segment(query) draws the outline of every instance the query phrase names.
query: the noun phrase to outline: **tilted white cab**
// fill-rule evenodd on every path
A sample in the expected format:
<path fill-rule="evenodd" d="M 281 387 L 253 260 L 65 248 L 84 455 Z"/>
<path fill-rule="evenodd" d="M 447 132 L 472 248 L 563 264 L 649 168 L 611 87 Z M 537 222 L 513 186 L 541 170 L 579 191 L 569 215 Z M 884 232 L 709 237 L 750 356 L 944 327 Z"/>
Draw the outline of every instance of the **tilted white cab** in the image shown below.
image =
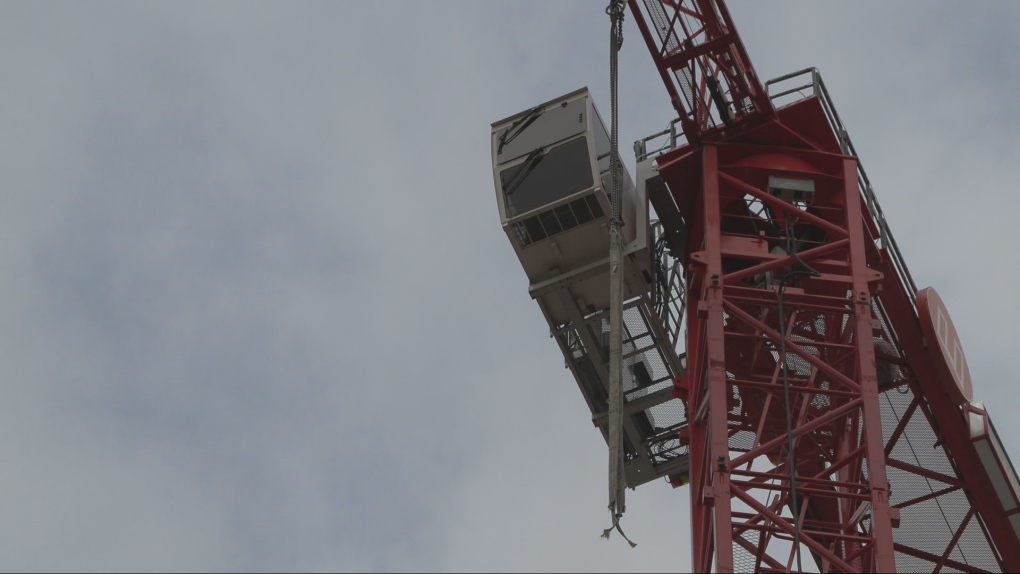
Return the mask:
<path fill-rule="evenodd" d="M 606 435 L 608 383 L 609 231 L 611 177 L 609 136 L 586 87 L 492 124 L 491 138 L 493 175 L 501 224 L 529 280 L 529 294 L 538 303 L 592 414 L 592 423 Z M 686 406 L 671 397 L 672 381 L 683 369 L 674 332 L 682 316 L 683 294 L 679 274 L 664 267 L 666 255 L 655 250 L 645 182 L 636 187 L 628 171 L 622 168 L 621 195 L 624 248 L 624 423 L 625 472 L 628 486 L 634 487 L 660 476 L 682 476 L 687 470 L 686 448 L 678 444 L 678 429 L 686 423 Z M 650 161 L 638 168 L 647 178 L 653 175 Z"/>
<path fill-rule="evenodd" d="M 495 186 L 502 225 L 529 279 L 533 290 L 580 273 L 587 277 L 572 285 L 571 290 L 583 310 L 593 311 L 608 307 L 608 281 L 593 277 L 605 270 L 609 244 L 608 225 L 611 208 L 607 192 L 611 189 L 609 136 L 586 87 L 574 92 L 493 124 L 491 140 Z M 622 211 L 625 252 L 638 272 L 650 273 L 648 212 L 647 199 L 636 188 L 626 168 L 622 166 Z M 639 276 L 627 274 L 625 299 L 648 289 Z M 567 314 L 554 303 L 553 316 L 559 323 L 567 319 Z"/>

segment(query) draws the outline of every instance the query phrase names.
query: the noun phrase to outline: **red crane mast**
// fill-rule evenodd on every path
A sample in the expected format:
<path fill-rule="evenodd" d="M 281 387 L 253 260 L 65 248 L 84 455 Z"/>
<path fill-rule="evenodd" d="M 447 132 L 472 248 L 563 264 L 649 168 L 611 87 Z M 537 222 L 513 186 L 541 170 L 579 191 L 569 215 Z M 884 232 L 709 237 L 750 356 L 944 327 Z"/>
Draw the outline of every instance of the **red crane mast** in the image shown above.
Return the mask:
<path fill-rule="evenodd" d="M 1003 495 L 1002 476 L 1015 476 L 1003 452 L 997 459 L 1003 475 L 997 475 L 978 438 L 986 414 L 980 405 L 970 405 L 970 378 L 946 310 L 932 289 L 918 291 L 896 246 L 863 168 L 816 70 L 808 70 L 762 85 L 722 0 L 629 0 L 629 6 L 676 110 L 687 142 L 657 157 L 656 165 L 669 194 L 650 197 L 667 233 L 686 238 L 681 259 L 687 295 L 687 373 L 676 379 L 674 395 L 687 401 L 688 424 L 680 439 L 689 445 L 694 571 L 796 571 L 795 548 L 799 546 L 821 572 L 888 572 L 910 570 L 1020 571 L 1020 510 Z M 799 78 L 809 83 L 770 96 L 767 89 Z M 773 100 L 806 89 L 811 95 L 778 107 Z"/>

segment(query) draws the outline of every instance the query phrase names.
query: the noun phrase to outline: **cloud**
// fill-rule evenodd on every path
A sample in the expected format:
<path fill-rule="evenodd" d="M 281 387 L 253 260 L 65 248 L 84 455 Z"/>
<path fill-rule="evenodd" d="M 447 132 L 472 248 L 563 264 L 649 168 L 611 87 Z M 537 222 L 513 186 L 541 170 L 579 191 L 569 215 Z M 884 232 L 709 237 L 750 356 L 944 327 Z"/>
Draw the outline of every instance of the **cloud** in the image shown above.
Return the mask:
<path fill-rule="evenodd" d="M 16 4 L 3 7 L 0 169 L 6 176 L 0 212 L 0 389 L 2 561 L 13 569 L 364 570 L 676 570 L 688 565 L 687 491 L 654 482 L 631 494 L 625 526 L 639 548 L 597 538 L 605 524 L 605 447 L 526 287 L 526 280 L 498 223 L 488 149 L 489 123 L 586 84 L 608 113 L 608 23 L 601 6 L 537 3 L 310 4 Z M 878 21 L 865 8 L 795 3 L 769 7 L 733 2 L 732 11 L 762 77 L 819 64 L 868 168 L 918 283 L 937 283 L 966 344 L 978 394 L 991 404 L 1005 404 L 1012 372 L 1009 295 L 1015 168 L 1012 61 L 1016 40 L 1004 27 L 1016 10 L 1005 5 L 966 15 L 896 5 Z M 632 21 L 628 20 L 621 62 L 621 142 L 661 129 L 671 117 L 669 102 Z M 1020 433 L 1003 412 L 995 421 L 1007 439 Z M 959 34 L 961 25 L 987 40 L 978 44 Z"/>

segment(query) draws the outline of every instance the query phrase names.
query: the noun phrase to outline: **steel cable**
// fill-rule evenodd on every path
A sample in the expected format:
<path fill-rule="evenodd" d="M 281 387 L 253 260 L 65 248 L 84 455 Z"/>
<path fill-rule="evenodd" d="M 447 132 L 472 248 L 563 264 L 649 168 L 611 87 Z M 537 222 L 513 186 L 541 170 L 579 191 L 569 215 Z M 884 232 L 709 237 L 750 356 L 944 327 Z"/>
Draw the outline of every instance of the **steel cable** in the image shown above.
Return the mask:
<path fill-rule="evenodd" d="M 621 0 L 613 0 L 605 10 L 611 19 L 610 89 L 611 105 L 610 152 L 610 169 L 612 181 L 611 188 L 611 204 L 612 212 L 610 225 L 612 230 L 618 230 L 622 225 L 621 202 L 620 161 L 618 150 L 618 54 L 623 42 L 623 33 L 622 28 L 624 17 L 625 3 Z"/>
<path fill-rule="evenodd" d="M 621 208 L 621 168 L 618 151 L 618 54 L 622 41 L 622 26 L 625 5 L 623 0 L 612 0 L 606 10 L 611 19 L 610 43 L 611 119 L 610 144 L 610 190 L 611 213 L 609 234 L 610 238 L 610 339 L 609 349 L 610 359 L 608 410 L 609 476 L 609 508 L 613 525 L 603 531 L 602 538 L 608 538 L 612 530 L 617 530 L 632 547 L 637 546 L 625 536 L 620 526 L 620 519 L 625 509 L 626 479 L 624 469 L 623 411 L 624 395 L 622 385 L 622 334 L 623 324 L 622 301 L 623 297 L 622 244 L 620 229 L 622 225 Z"/>

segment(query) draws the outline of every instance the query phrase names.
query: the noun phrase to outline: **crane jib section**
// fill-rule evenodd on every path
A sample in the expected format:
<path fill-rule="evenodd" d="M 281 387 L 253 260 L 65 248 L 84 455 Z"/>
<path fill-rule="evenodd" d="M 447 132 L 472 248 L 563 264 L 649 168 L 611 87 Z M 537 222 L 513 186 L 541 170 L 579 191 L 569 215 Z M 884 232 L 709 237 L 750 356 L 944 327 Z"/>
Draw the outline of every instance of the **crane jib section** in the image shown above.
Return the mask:
<path fill-rule="evenodd" d="M 699 0 L 684 2 L 669 0 L 629 0 L 630 9 L 669 93 L 688 141 L 695 142 L 728 129 L 739 129 L 774 116 L 775 110 L 757 76 L 724 4 L 713 0 Z"/>

